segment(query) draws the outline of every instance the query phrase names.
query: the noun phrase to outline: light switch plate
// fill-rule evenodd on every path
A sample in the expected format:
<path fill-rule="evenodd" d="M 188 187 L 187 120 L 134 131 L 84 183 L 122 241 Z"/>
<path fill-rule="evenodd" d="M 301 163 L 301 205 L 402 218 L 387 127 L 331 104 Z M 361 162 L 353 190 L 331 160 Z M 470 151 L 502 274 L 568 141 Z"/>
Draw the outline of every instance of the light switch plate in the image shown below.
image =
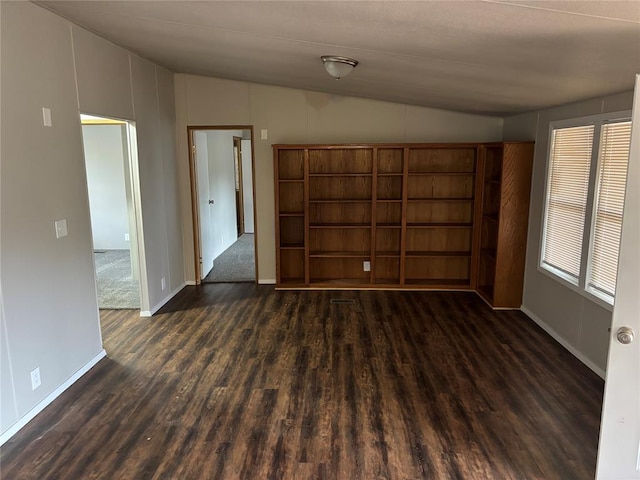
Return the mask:
<path fill-rule="evenodd" d="M 42 107 L 43 118 L 43 122 L 44 126 L 51 127 L 52 125 L 51 113 L 51 109 L 46 107 Z"/>
<path fill-rule="evenodd" d="M 267 140 L 268 138 L 268 133 L 267 129 L 261 129 L 261 139 L 263 140 Z"/>
<path fill-rule="evenodd" d="M 59 238 L 67 236 L 68 232 L 67 227 L 67 223 L 66 219 L 62 219 L 55 222 L 56 239 L 57 238 Z"/>

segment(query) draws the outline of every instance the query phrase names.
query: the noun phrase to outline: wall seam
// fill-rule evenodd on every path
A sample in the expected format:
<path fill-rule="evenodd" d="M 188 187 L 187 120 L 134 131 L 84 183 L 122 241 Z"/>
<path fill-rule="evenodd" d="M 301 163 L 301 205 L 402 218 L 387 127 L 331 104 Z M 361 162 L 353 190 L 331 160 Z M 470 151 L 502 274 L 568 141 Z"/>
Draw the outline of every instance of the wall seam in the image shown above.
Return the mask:
<path fill-rule="evenodd" d="M 158 75 L 158 66 L 154 64 L 154 75 L 156 95 L 156 100 L 157 118 L 160 147 L 161 169 L 161 181 L 163 192 L 162 198 L 165 226 L 164 231 L 165 237 L 166 271 L 165 273 L 167 277 L 165 284 L 165 288 L 169 287 L 170 292 L 171 290 L 171 264 L 169 244 L 168 224 L 166 202 L 166 196 L 165 169 L 166 165 L 164 148 L 163 143 L 163 137 L 161 116 L 160 99 Z"/>
<path fill-rule="evenodd" d="M 89 222 L 91 225 L 91 213 L 87 175 L 84 134 L 81 119 L 80 122 L 80 126 L 81 132 L 80 139 L 82 151 L 82 159 L 83 157 L 82 167 L 84 170 L 86 207 L 89 214 Z M 74 76 L 76 96 L 78 110 L 78 114 L 81 115 L 81 108 L 79 96 L 79 84 L 78 79 L 73 25 L 69 25 Z M 96 272 L 95 255 L 92 254 L 92 262 L 95 286 L 96 312 L 98 323 L 98 328 L 100 345 L 104 346 L 102 330 L 100 323 Z M 93 228 L 91 228 L 91 240 L 92 248 L 94 243 Z"/>
<path fill-rule="evenodd" d="M 130 88 L 131 101 L 132 111 L 132 115 L 135 122 L 136 120 L 136 113 L 135 109 L 134 92 L 133 80 L 132 63 L 132 55 L 128 53 L 129 66 Z"/>
<path fill-rule="evenodd" d="M 528 262 L 525 261 L 525 268 L 523 284 L 523 306 L 526 299 L 526 293 L 528 289 L 529 279 L 529 268 Z M 532 248 L 536 248 L 536 267 L 539 262 L 540 242 L 540 237 L 539 235 L 535 246 L 529 245 L 528 241 L 527 243 L 525 251 L 525 259 L 528 259 L 530 254 L 528 249 Z M 529 206 L 530 214 L 528 220 L 528 229 L 531 223 L 531 211 L 533 203 L 533 193 L 534 195 L 533 182 L 534 168 L 532 168 L 531 186 Z M 540 113 L 536 112 L 536 117 L 535 139 L 539 138 L 538 137 L 540 126 Z M 537 154 L 536 150 L 538 147 L 537 142 L 534 142 L 533 164 L 535 167 L 535 161 Z M 504 131 L 504 124 L 503 126 L 503 133 Z"/>
<path fill-rule="evenodd" d="M 77 74 L 76 55 L 74 42 L 73 27 L 72 25 L 69 25 L 71 45 L 74 74 L 74 76 L 76 93 L 76 97 L 78 109 L 80 112 L 79 89 L 78 78 Z"/>

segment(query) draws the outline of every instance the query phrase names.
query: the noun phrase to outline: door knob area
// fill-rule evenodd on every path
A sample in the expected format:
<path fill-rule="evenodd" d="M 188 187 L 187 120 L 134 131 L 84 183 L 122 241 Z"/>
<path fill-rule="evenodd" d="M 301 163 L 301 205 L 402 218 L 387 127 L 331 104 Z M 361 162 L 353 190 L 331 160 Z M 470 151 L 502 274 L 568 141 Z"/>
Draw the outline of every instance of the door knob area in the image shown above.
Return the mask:
<path fill-rule="evenodd" d="M 631 344 L 634 339 L 634 332 L 632 328 L 628 327 L 620 327 L 617 331 L 617 340 L 622 344 Z"/>

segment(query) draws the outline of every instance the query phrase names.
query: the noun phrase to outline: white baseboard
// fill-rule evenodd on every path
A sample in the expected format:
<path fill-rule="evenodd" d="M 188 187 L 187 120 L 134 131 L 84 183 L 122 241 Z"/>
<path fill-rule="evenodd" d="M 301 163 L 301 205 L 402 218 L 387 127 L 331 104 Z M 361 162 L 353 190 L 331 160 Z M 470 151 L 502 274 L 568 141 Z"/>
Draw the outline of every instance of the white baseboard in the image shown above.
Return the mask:
<path fill-rule="evenodd" d="M 4 444 L 28 423 L 38 414 L 54 401 L 58 397 L 94 366 L 103 358 L 107 355 L 104 349 L 94 357 L 38 404 L 4 432 L 0 436 L 0 446 Z"/>
<path fill-rule="evenodd" d="M 524 313 L 543 329 L 547 333 L 559 343 L 574 356 L 595 373 L 603 379 L 605 379 L 606 375 L 605 371 L 596 365 L 548 325 L 544 322 L 532 312 L 524 306 L 521 306 L 521 311 Z"/>
<path fill-rule="evenodd" d="M 276 280 L 274 279 L 259 279 L 258 282 L 258 284 L 265 285 L 269 285 L 276 284 Z"/>
<path fill-rule="evenodd" d="M 196 281 L 195 280 L 193 281 L 190 280 L 185 282 L 185 285 L 189 286 L 193 286 L 197 285 Z"/>
<path fill-rule="evenodd" d="M 159 310 L 169 301 L 183 289 L 187 284 L 187 282 L 183 282 L 180 286 L 175 289 L 155 306 L 150 310 L 141 311 L 140 314 L 141 317 L 150 317 L 154 314 Z"/>

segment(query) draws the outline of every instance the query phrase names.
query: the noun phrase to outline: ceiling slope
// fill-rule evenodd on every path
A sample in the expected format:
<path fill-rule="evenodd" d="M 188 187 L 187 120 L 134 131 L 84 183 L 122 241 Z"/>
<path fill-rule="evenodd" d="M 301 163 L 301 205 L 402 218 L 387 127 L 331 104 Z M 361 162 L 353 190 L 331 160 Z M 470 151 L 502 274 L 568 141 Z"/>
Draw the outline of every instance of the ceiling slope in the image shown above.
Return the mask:
<path fill-rule="evenodd" d="M 509 1 L 388 1 L 384 2 L 280 1 L 45 1 L 37 3 L 175 72 L 204 75 L 474 113 L 508 115 L 633 89 L 634 75 L 640 72 L 640 1 Z M 328 54 L 352 57 L 361 62 L 351 75 L 336 82 L 325 72 L 319 56 Z"/>

